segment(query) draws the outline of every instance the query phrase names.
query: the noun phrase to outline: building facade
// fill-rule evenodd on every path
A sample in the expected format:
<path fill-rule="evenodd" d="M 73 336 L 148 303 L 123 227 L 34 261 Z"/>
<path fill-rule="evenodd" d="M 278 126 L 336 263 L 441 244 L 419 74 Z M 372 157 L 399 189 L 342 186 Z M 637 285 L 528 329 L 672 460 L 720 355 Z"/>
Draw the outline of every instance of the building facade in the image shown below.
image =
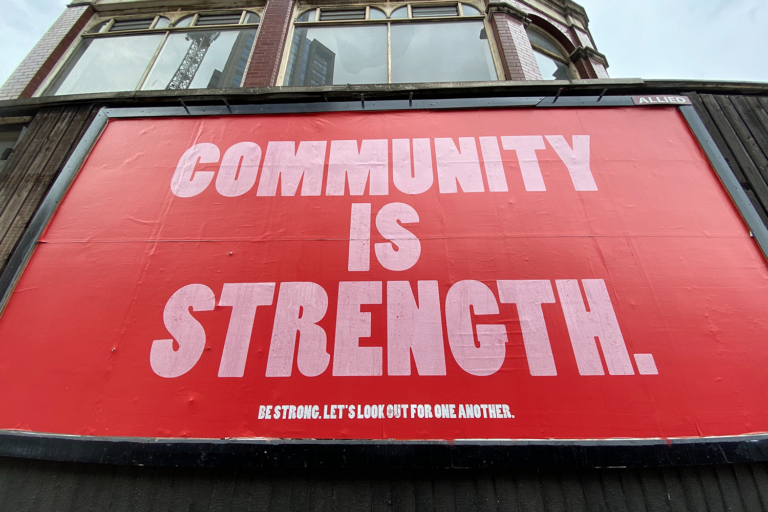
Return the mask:
<path fill-rule="evenodd" d="M 597 49 L 584 8 L 569 0 L 523 0 L 444 2 L 94 0 L 72 2 L 0 90 L 0 386 L 0 499 L 9 510 L 768 510 L 768 428 L 763 381 L 768 290 L 768 84 L 610 79 L 607 58 Z"/>
<path fill-rule="evenodd" d="M 197 89 L 227 89 L 245 87 L 512 81 L 592 79 L 608 78 L 606 57 L 598 52 L 590 34 L 585 10 L 574 2 L 520 2 L 435 4 L 427 2 L 412 4 L 387 3 L 372 5 L 333 2 L 326 4 L 279 2 L 255 5 L 235 5 L 231 2 L 156 3 L 144 0 L 132 2 L 77 2 L 70 5 L 0 90 L 3 99 L 115 92 Z"/>

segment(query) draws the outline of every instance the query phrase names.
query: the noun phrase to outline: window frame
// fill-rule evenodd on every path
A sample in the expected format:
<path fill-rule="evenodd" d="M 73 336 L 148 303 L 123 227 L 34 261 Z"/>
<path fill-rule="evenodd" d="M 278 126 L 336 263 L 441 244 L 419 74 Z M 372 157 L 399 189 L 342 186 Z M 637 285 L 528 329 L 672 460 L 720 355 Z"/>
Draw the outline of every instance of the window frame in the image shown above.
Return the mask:
<path fill-rule="evenodd" d="M 560 42 L 558 41 L 545 30 L 533 24 L 526 26 L 526 34 L 533 50 L 543 55 L 559 62 L 567 67 L 569 72 L 569 80 L 580 79 L 578 71 L 568 57 L 568 53 Z M 531 40 L 527 33 L 529 31 L 533 31 L 551 43 L 557 48 L 561 50 L 561 54 L 557 54 L 548 49 L 543 47 Z M 544 78 L 542 74 L 542 80 L 549 80 Z"/>
<path fill-rule="evenodd" d="M 299 28 L 316 28 L 325 26 L 364 25 L 387 25 L 387 80 L 386 84 L 392 84 L 391 30 L 391 24 L 408 23 L 458 22 L 474 20 L 482 22 L 488 36 L 487 40 L 497 79 L 491 81 L 503 81 L 505 76 L 498 49 L 495 43 L 491 26 L 487 17 L 487 11 L 480 2 L 472 0 L 461 2 L 426 2 L 380 3 L 368 3 L 313 5 L 295 6 L 291 26 L 286 40 L 290 43 L 285 46 L 280 72 L 276 82 L 285 87 L 305 87 L 284 85 L 287 69 L 290 58 L 291 44 L 295 30 Z M 321 10 L 332 11 L 360 9 L 365 8 L 366 19 L 356 20 L 344 20 L 320 21 Z M 456 6 L 458 15 L 454 16 L 413 17 L 412 6 L 421 7 L 439 7 Z M 406 7 L 408 16 L 404 18 L 391 18 L 391 14 L 402 7 Z M 370 12 L 373 8 L 385 13 L 385 19 L 370 19 Z M 314 21 L 298 21 L 299 17 L 310 11 L 315 11 Z M 478 10 L 480 14 L 463 14 L 463 3 Z"/>
<path fill-rule="evenodd" d="M 116 21 L 125 21 L 149 19 L 152 14 L 106 17 L 94 17 L 86 26 L 57 67 L 49 76 L 49 80 L 42 84 L 40 90 L 40 96 L 47 96 L 51 88 L 55 85 L 61 74 L 70 64 L 77 64 L 71 62 L 81 44 L 87 40 L 138 35 L 162 34 L 163 38 L 149 61 L 143 75 L 134 89 L 124 92 L 133 92 L 141 90 L 171 34 L 181 32 L 223 30 L 241 30 L 252 29 L 256 30 L 256 39 L 263 19 L 263 9 L 250 8 L 246 9 L 213 10 L 207 11 L 191 11 L 155 14 L 151 26 L 147 29 L 110 31 Z M 238 24 L 226 24 L 195 26 L 201 15 L 211 15 L 232 14 L 241 12 Z M 245 23 L 248 14 L 256 14 L 260 20 L 256 23 Z M 188 26 L 179 27 L 175 25 L 190 16 L 194 17 Z M 164 18 L 170 21 L 169 27 L 156 28 L 159 21 Z M 95 33 L 88 32 L 106 21 L 108 21 L 103 30 Z M 245 77 L 245 73 L 241 82 L 241 88 Z"/>

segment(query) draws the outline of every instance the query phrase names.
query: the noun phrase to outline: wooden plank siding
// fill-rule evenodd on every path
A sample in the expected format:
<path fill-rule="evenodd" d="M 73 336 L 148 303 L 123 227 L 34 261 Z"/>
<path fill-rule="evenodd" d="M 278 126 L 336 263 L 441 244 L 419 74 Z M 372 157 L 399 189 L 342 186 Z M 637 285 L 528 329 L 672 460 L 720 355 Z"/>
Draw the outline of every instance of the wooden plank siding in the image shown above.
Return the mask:
<path fill-rule="evenodd" d="M 326 511 L 349 510 L 372 511 L 529 511 L 533 512 L 612 511 L 768 511 L 768 466 L 759 463 L 675 468 L 615 468 L 549 471 L 529 470 L 401 470 L 397 471 L 260 470 L 236 468 L 198 468 L 142 467 L 52 462 L 17 459 L 0 459 L 0 500 L 4 510 L 25 511 L 49 510 L 148 511 Z"/>
<path fill-rule="evenodd" d="M 98 111 L 95 105 L 46 108 L 37 113 L 0 174 L 0 269 L 4 269 L 8 260 L 37 209 L 56 178 Z"/>
<path fill-rule="evenodd" d="M 722 95 L 687 93 L 693 103 L 695 108 L 735 175 L 747 194 L 764 223 L 768 226 L 768 97 L 736 95 Z"/>

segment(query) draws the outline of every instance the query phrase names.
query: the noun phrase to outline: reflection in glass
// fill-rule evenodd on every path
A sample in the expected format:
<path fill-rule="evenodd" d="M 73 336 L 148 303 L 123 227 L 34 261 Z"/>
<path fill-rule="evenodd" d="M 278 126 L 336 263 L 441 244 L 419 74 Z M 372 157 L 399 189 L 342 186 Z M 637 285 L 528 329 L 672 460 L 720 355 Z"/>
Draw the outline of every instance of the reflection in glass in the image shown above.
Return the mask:
<path fill-rule="evenodd" d="M 545 80 L 568 80 L 571 78 L 568 66 L 561 62 L 534 50 L 534 54 L 543 78 Z"/>
<path fill-rule="evenodd" d="M 400 83 L 463 81 L 484 81 L 497 79 L 496 72 L 482 21 L 470 21 L 451 23 L 423 23 L 391 24 L 392 83 Z"/>
<path fill-rule="evenodd" d="M 185 33 L 174 33 L 170 35 L 141 90 L 223 88 L 240 87 L 255 38 L 256 29 L 248 30 L 206 31 L 192 31 Z"/>
<path fill-rule="evenodd" d="M 127 91 L 135 89 L 163 38 L 162 34 L 143 35 L 84 39 L 62 73 L 47 92 L 48 95 L 59 95 Z"/>
<path fill-rule="evenodd" d="M 283 85 L 304 86 L 316 86 L 336 84 L 370 84 L 387 82 L 387 25 L 372 25 L 370 26 L 357 26 L 296 28 L 294 34 L 285 77 Z"/>
<path fill-rule="evenodd" d="M 529 38 L 532 43 L 537 45 L 547 50 L 552 52 L 557 55 L 562 55 L 563 51 L 552 41 L 547 37 L 535 30 L 527 27 L 526 31 Z"/>

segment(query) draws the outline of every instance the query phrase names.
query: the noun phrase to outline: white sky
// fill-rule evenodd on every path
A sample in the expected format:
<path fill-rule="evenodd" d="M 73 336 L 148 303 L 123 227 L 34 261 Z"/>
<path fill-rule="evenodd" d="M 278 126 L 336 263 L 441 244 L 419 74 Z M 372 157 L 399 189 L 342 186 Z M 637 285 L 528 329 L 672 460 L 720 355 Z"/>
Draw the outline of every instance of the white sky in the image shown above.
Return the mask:
<path fill-rule="evenodd" d="M 606 55 L 610 63 L 609 74 L 615 78 L 639 77 L 648 78 L 768 81 L 768 0 L 579 0 L 590 16 L 590 28 L 600 51 Z M 36 42 L 62 11 L 67 2 L 63 0 L 0 0 L 3 15 L 0 19 L 0 83 L 4 82 Z"/>

